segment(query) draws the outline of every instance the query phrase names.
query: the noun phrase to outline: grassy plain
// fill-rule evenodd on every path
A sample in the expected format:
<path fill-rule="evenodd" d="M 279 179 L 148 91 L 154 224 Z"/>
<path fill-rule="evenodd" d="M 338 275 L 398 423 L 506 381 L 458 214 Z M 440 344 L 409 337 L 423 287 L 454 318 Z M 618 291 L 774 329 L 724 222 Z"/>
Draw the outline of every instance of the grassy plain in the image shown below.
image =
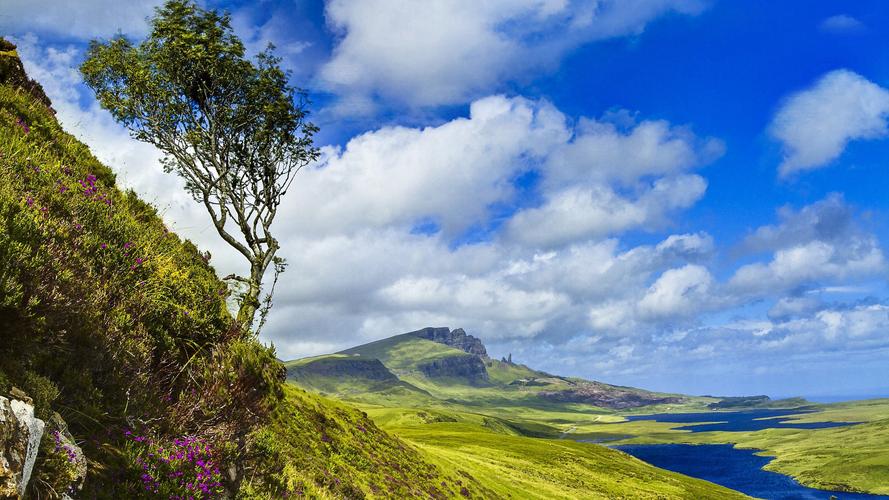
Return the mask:
<path fill-rule="evenodd" d="M 655 468 L 626 454 L 601 446 L 580 443 L 566 439 L 544 439 L 528 437 L 510 421 L 481 414 L 442 410 L 424 410 L 378 407 L 365 409 L 369 416 L 382 428 L 400 437 L 425 453 L 427 460 L 436 464 L 444 471 L 455 474 L 468 473 L 496 495 L 503 498 L 662 498 L 721 499 L 748 498 L 741 494 L 714 484 Z"/>

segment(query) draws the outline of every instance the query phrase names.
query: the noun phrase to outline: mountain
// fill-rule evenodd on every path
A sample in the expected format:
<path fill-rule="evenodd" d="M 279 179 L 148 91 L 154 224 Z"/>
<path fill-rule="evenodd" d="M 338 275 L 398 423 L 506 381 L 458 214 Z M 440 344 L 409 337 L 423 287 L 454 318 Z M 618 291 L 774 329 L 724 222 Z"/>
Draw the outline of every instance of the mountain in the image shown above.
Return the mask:
<path fill-rule="evenodd" d="M 286 362 L 288 380 L 296 386 L 359 406 L 377 425 L 423 451 L 442 468 L 479 479 L 496 497 L 555 498 L 744 498 L 735 492 L 711 484 L 653 468 L 622 453 L 605 447 L 565 439 L 576 426 L 622 420 L 615 412 L 641 408 L 665 408 L 681 404 L 700 409 L 719 399 L 662 394 L 553 375 L 517 363 L 490 358 L 483 343 L 460 328 L 429 327 L 347 349 L 341 352 Z"/>
<path fill-rule="evenodd" d="M 452 330 L 446 327 L 429 327 L 347 349 L 336 354 L 286 363 L 289 379 L 306 388 L 367 402 L 373 401 L 373 394 L 385 394 L 391 401 L 394 387 L 402 386 L 406 404 L 420 395 L 454 403 L 478 404 L 497 401 L 544 407 L 578 404 L 613 410 L 623 410 L 655 405 L 678 405 L 702 400 L 693 397 L 655 392 L 548 374 L 508 360 L 496 360 L 489 357 L 483 343 L 460 328 Z M 363 367 L 372 363 L 377 369 L 368 373 Z M 384 368 L 389 372 L 384 375 L 380 368 Z"/>

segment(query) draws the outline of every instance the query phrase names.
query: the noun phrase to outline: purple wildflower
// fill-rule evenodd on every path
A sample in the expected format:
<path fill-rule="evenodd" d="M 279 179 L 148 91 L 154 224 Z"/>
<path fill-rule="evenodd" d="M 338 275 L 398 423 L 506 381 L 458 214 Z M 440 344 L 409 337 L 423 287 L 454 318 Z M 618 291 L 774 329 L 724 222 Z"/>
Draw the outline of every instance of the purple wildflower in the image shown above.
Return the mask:
<path fill-rule="evenodd" d="M 30 128 L 28 124 L 21 118 L 17 118 L 17 124 L 27 135 L 30 131 Z"/>

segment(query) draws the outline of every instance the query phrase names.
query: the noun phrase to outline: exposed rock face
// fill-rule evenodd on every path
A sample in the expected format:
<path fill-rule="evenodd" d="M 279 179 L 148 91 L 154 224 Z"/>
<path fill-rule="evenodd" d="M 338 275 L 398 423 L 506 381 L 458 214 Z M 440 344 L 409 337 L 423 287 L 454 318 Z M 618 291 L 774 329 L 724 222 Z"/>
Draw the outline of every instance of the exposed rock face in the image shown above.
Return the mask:
<path fill-rule="evenodd" d="M 16 498 L 23 495 L 30 479 L 45 426 L 44 422 L 34 416 L 34 407 L 28 403 L 17 399 L 10 400 L 0 395 L 0 498 Z"/>
<path fill-rule="evenodd" d="M 657 404 L 669 404 L 683 402 L 681 397 L 667 397 L 651 392 L 619 387 L 593 382 L 583 382 L 576 385 L 576 387 L 565 391 L 543 391 L 537 394 L 543 398 L 551 401 L 562 402 L 585 403 L 604 408 L 621 409 L 632 408 Z"/>
<path fill-rule="evenodd" d="M 427 327 L 417 331 L 410 332 L 410 334 L 420 338 L 443 344 L 462 350 L 467 353 L 487 359 L 488 357 L 485 347 L 480 340 L 471 335 L 467 335 L 461 327 L 451 331 L 448 327 Z"/>
<path fill-rule="evenodd" d="M 358 378 L 375 381 L 398 381 L 397 377 L 391 372 L 377 359 L 354 357 L 345 358 L 341 357 L 320 359 L 301 366 L 294 367 L 288 370 L 288 377 L 298 379 L 302 376 L 345 377 Z"/>
<path fill-rule="evenodd" d="M 477 355 L 461 355 L 448 357 L 417 365 L 419 370 L 428 378 L 432 378 L 453 377 L 466 379 L 473 384 L 480 384 L 488 381 L 488 374 L 482 361 Z"/>

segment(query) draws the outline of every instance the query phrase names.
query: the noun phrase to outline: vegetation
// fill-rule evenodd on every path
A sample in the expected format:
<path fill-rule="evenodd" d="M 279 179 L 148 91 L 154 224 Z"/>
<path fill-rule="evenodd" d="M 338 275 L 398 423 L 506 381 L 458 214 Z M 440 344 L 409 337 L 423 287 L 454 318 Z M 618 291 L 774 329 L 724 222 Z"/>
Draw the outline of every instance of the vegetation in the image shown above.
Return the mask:
<path fill-rule="evenodd" d="M 590 423 L 623 420 L 612 410 L 571 403 L 554 403 L 535 396 L 542 387 L 568 387 L 575 382 L 507 362 L 486 359 L 485 367 L 489 376 L 487 384 L 475 385 L 460 377 L 425 377 L 419 367 L 431 361 L 468 356 L 461 350 L 410 335 L 400 335 L 337 353 L 288 362 L 288 377 L 301 387 L 334 395 L 358 405 L 379 425 L 423 451 L 425 456 L 444 471 L 474 477 L 496 497 L 580 498 L 744 498 L 739 494 L 711 484 L 654 468 L 622 453 L 599 446 L 560 439 L 571 427 L 583 422 Z M 356 359 L 380 360 L 398 379 L 383 381 L 366 379 L 366 371 L 352 365 Z M 699 409 L 715 399 L 705 398 L 694 402 Z M 339 365 L 339 370 L 331 373 L 331 366 Z"/>
<path fill-rule="evenodd" d="M 470 473 L 502 498 L 634 498 L 657 498 L 720 499 L 747 498 L 742 494 L 699 480 L 658 469 L 625 454 L 605 447 L 566 440 L 540 439 L 517 435 L 514 430 L 480 415 L 463 415 L 458 422 L 447 421 L 455 418 L 446 414 L 433 417 L 424 411 L 411 423 L 403 411 L 387 409 L 372 413 L 375 419 L 390 422 L 383 427 L 416 445 L 445 470 L 460 469 Z M 393 422 L 393 412 L 399 417 Z"/>
<path fill-rule="evenodd" d="M 113 172 L 94 158 L 87 147 L 61 129 L 39 86 L 26 77 L 10 43 L 0 41 L 0 200 L 0 395 L 21 399 L 23 391 L 34 400 L 38 416 L 65 430 L 44 435 L 28 494 L 37 498 L 55 498 L 71 487 L 82 465 L 89 472 L 82 490 L 70 493 L 84 498 L 212 498 L 224 493 L 239 498 L 280 498 L 300 493 L 314 498 L 404 496 L 417 492 L 440 497 L 460 497 L 464 486 L 474 496 L 487 496 L 486 488 L 468 475 L 455 476 L 429 462 L 423 453 L 380 430 L 359 411 L 282 385 L 284 369 L 270 348 L 262 346 L 227 312 L 227 288 L 195 246 L 167 230 L 155 210 L 132 193 L 118 191 Z M 84 459 L 73 454 L 75 441 L 83 449 Z"/>
<path fill-rule="evenodd" d="M 282 200 L 299 170 L 319 156 L 311 140 L 317 128 L 307 120 L 306 94 L 290 86 L 287 73 L 282 70 L 270 46 L 253 61 L 246 58 L 244 45 L 232 29 L 229 15 L 199 8 L 189 0 L 167 0 L 151 21 L 152 31 L 138 47 L 121 35 L 106 43 L 93 41 L 81 70 L 85 82 L 95 90 L 98 101 L 139 140 L 152 144 L 165 153 L 164 166 L 184 179 L 187 191 L 205 207 L 220 237 L 248 260 L 251 269 L 248 277 L 230 276 L 244 286 L 237 319 L 246 328 L 251 328 L 258 308 L 262 279 L 268 267 L 274 263 L 276 276 L 284 269 L 284 262 L 276 256 L 279 246 L 271 228 Z M 271 305 L 272 284 L 260 324 Z"/>

